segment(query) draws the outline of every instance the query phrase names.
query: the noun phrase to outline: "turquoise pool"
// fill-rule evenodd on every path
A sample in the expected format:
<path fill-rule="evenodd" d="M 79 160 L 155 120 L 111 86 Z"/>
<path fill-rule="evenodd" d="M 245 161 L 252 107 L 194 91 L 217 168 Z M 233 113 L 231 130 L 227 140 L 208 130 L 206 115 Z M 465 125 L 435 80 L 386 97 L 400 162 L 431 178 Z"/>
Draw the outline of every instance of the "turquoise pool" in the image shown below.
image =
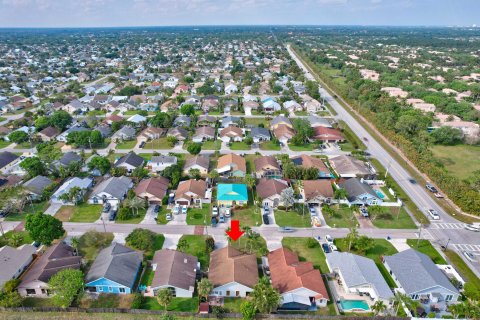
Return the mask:
<path fill-rule="evenodd" d="M 369 309 L 369 307 L 367 303 L 363 300 L 341 300 L 340 302 L 341 308 L 345 311 L 353 311 L 357 310 L 368 311 Z"/>
<path fill-rule="evenodd" d="M 375 191 L 377 195 L 380 199 L 384 199 L 385 197 L 385 195 L 379 190 L 375 190 Z"/>

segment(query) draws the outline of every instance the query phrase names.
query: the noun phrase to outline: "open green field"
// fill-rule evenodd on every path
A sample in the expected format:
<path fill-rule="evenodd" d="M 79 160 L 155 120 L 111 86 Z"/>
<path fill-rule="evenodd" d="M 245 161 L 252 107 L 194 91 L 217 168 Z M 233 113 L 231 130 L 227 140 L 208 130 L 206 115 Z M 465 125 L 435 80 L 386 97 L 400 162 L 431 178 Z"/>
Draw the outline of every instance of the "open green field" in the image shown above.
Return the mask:
<path fill-rule="evenodd" d="M 308 247 L 308 241 L 312 238 L 288 237 L 284 237 L 282 241 L 282 245 L 287 248 L 294 252 L 298 255 L 300 261 L 307 261 L 312 262 L 314 268 L 318 269 L 323 273 L 328 273 L 330 272 L 326 263 L 326 259 L 325 255 L 318 242 L 314 240 L 317 243 L 311 248 Z"/>
<path fill-rule="evenodd" d="M 447 170 L 456 176 L 461 179 L 467 179 L 473 171 L 480 170 L 480 146 L 463 145 L 451 146 L 444 146 L 436 145 L 431 148 L 434 155 L 437 158 L 442 162 Z"/>
<path fill-rule="evenodd" d="M 83 203 L 75 206 L 68 206 L 66 205 L 61 207 L 59 211 L 55 215 L 55 217 L 64 222 L 83 222 L 90 223 L 94 222 L 100 218 L 101 213 L 102 209 L 102 205 L 96 205 Z"/>
<path fill-rule="evenodd" d="M 116 149 L 133 149 L 135 146 L 137 142 L 137 140 L 129 140 L 131 141 L 127 141 L 121 142 L 116 145 Z"/>

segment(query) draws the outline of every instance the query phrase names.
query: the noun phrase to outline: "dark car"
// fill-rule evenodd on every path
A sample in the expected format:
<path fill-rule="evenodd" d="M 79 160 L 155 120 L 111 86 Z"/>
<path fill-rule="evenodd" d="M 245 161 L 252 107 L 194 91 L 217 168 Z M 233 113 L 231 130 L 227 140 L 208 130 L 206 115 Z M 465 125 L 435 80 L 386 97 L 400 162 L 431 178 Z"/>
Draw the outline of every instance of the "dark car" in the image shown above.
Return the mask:
<path fill-rule="evenodd" d="M 411 178 L 409 178 L 408 181 L 412 184 L 416 184 L 417 182 L 415 179 Z"/>
<path fill-rule="evenodd" d="M 144 141 L 142 141 L 139 146 L 139 148 L 143 148 L 145 146 L 146 142 Z"/>
<path fill-rule="evenodd" d="M 216 226 L 218 222 L 216 217 L 212 217 L 211 220 L 211 225 L 212 227 L 216 227 Z"/>
<path fill-rule="evenodd" d="M 109 221 L 114 221 L 116 217 L 117 213 L 117 211 L 112 211 L 109 215 Z"/>
<path fill-rule="evenodd" d="M 105 212 L 105 213 L 109 211 L 111 208 L 110 202 L 109 204 L 108 202 L 106 203 L 105 204 L 103 208 L 103 212 Z"/>
<path fill-rule="evenodd" d="M 263 223 L 267 225 L 269 225 L 269 219 L 268 214 L 264 214 L 263 217 Z"/>
<path fill-rule="evenodd" d="M 432 185 L 427 183 L 426 186 L 426 187 L 430 192 L 434 193 L 438 193 L 438 190 Z"/>
<path fill-rule="evenodd" d="M 322 244 L 322 248 L 325 253 L 330 253 L 331 251 L 331 249 L 329 245 L 330 244 L 324 243 Z"/>
<path fill-rule="evenodd" d="M 0 218 L 6 217 L 7 216 L 7 212 L 3 210 L 0 210 Z"/>
<path fill-rule="evenodd" d="M 154 213 L 158 213 L 160 210 L 160 206 L 159 205 L 155 205 L 154 209 Z"/>

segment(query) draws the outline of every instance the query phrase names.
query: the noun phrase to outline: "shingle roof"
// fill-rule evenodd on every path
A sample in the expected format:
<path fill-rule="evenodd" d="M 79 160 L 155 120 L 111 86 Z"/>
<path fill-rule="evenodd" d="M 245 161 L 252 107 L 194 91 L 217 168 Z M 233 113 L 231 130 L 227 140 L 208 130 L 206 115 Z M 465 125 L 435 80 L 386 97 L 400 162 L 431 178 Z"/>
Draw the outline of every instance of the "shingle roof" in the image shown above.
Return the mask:
<path fill-rule="evenodd" d="M 0 153 L 0 168 L 2 168 L 6 166 L 18 158 L 18 156 L 14 154 L 7 151 Z"/>
<path fill-rule="evenodd" d="M 251 128 L 251 136 L 254 137 L 270 137 L 270 132 L 268 129 L 259 127 L 255 127 Z"/>
<path fill-rule="evenodd" d="M 163 286 L 171 286 L 184 289 L 185 290 L 193 291 L 195 286 L 196 274 L 196 270 L 198 261 L 197 257 L 181 252 L 173 250 L 164 249 L 155 252 L 152 263 L 157 265 L 151 285 L 152 288 Z"/>
<path fill-rule="evenodd" d="M 274 195 L 280 195 L 283 190 L 287 188 L 288 188 L 288 184 L 286 181 L 277 179 L 261 179 L 257 185 L 256 189 L 257 193 L 260 197 L 260 198 L 265 199 L 270 197 Z"/>
<path fill-rule="evenodd" d="M 303 186 L 305 197 L 307 201 L 314 198 L 318 196 L 322 196 L 328 198 L 332 198 L 334 194 L 332 186 L 330 180 L 304 180 L 303 182 Z"/>
<path fill-rule="evenodd" d="M 326 255 L 328 263 L 333 272 L 335 269 L 339 269 L 345 282 L 348 287 L 352 287 L 369 284 L 374 287 L 375 290 L 380 298 L 387 299 L 393 297 L 392 291 L 389 287 L 376 265 L 374 261 L 368 258 L 345 252 L 334 251 Z"/>
<path fill-rule="evenodd" d="M 278 162 L 275 157 L 271 156 L 261 156 L 263 157 L 256 158 L 254 161 L 255 169 L 257 172 L 266 168 L 274 168 L 278 170 L 280 170 L 280 166 Z"/>
<path fill-rule="evenodd" d="M 61 164 L 64 166 L 68 166 L 70 163 L 83 160 L 82 159 L 82 157 L 76 153 L 72 151 L 64 154 L 59 160 L 60 164 Z"/>
<path fill-rule="evenodd" d="M 0 287 L 2 287 L 5 282 L 12 279 L 13 274 L 14 275 L 24 266 L 26 262 L 32 259 L 32 255 L 36 252 L 36 248 L 31 245 L 24 245 L 18 248 L 13 248 L 9 246 L 5 246 L 0 249 L 0 262 L 1 266 L 0 271 Z"/>
<path fill-rule="evenodd" d="M 139 196 L 141 194 L 145 192 L 153 195 L 160 199 L 165 196 L 168 189 L 169 181 L 166 177 L 159 177 L 157 178 L 153 178 L 145 179 L 140 182 L 135 189 L 135 193 Z"/>
<path fill-rule="evenodd" d="M 303 155 L 296 156 L 291 158 L 291 160 L 295 165 L 302 166 L 307 168 L 312 167 L 316 168 L 321 172 L 327 173 L 330 174 L 330 172 L 326 166 L 322 159 L 313 157 L 308 155 L 302 154 Z"/>
<path fill-rule="evenodd" d="M 398 281 L 405 290 L 407 294 L 411 294 L 436 286 L 440 286 L 454 293 L 458 294 L 458 290 L 453 286 L 447 277 L 433 262 L 428 256 L 413 249 L 409 249 L 390 256 L 383 258 L 395 275 Z"/>
<path fill-rule="evenodd" d="M 244 158 L 236 154 L 230 153 L 232 154 L 227 154 L 219 158 L 217 164 L 217 168 L 221 168 L 228 165 L 234 164 L 236 167 L 236 169 L 246 173 L 246 162 Z"/>
<path fill-rule="evenodd" d="M 142 253 L 133 250 L 127 247 L 117 243 L 115 243 L 110 246 L 100 251 L 97 257 L 93 263 L 86 277 L 86 284 L 101 278 L 105 278 L 125 286 L 130 287 L 134 284 L 140 263 L 142 262 Z"/>
<path fill-rule="evenodd" d="M 190 180 L 183 181 L 179 183 L 177 190 L 175 194 L 175 199 L 184 198 L 190 198 L 190 196 L 185 194 L 188 193 L 192 193 L 196 195 L 201 198 L 205 197 L 206 187 L 206 182 L 203 180 L 188 179 Z"/>
<path fill-rule="evenodd" d="M 370 172 L 364 163 L 361 161 L 346 155 L 340 155 L 335 157 L 330 158 L 329 161 L 337 173 L 341 175 L 344 174 L 348 174 L 363 175 L 370 174 Z"/>
<path fill-rule="evenodd" d="M 44 189 L 49 186 L 54 182 L 48 178 L 44 176 L 37 176 L 33 178 L 24 183 L 23 186 L 26 189 L 38 195 L 42 194 Z"/>
<path fill-rule="evenodd" d="M 338 184 L 341 185 L 339 186 L 345 189 L 348 195 L 348 200 L 350 201 L 354 200 L 357 196 L 364 194 L 369 194 L 373 196 L 377 197 L 376 193 L 375 192 L 370 185 L 361 182 L 356 178 L 352 178 Z"/>
<path fill-rule="evenodd" d="M 133 152 L 129 152 L 129 153 L 123 156 L 115 162 L 115 167 L 117 167 L 122 164 L 127 164 L 136 167 L 140 167 L 144 164 L 144 160 L 145 161 L 143 157 L 139 156 Z"/>
<path fill-rule="evenodd" d="M 103 181 L 95 187 L 92 193 L 94 195 L 104 192 L 109 194 L 118 199 L 122 199 L 127 192 L 132 181 L 130 178 L 123 176 L 119 177 L 111 177 L 108 179 Z"/>
<path fill-rule="evenodd" d="M 191 158 L 186 161 L 184 167 L 185 168 L 187 169 L 193 167 L 191 166 L 197 165 L 208 170 L 209 166 L 210 159 L 206 156 L 202 155 L 198 155 L 196 156 Z"/>
<path fill-rule="evenodd" d="M 210 256 L 210 265 L 208 277 L 214 286 L 215 287 L 234 282 L 240 283 L 252 289 L 258 282 L 258 268 L 255 254 L 247 255 L 230 246 L 229 246 L 213 251 Z"/>

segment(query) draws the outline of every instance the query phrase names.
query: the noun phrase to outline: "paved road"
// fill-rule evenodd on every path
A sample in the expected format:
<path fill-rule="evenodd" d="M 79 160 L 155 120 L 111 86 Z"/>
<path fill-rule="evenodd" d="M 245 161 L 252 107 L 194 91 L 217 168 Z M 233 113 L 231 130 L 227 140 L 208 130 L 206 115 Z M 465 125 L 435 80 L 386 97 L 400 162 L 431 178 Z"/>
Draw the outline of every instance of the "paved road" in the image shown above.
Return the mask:
<path fill-rule="evenodd" d="M 417 184 L 413 184 L 408 181 L 410 174 L 384 149 L 352 115 L 348 112 L 322 87 L 319 92 L 338 114 L 338 117 L 342 119 L 361 139 L 366 138 L 368 150 L 384 167 L 388 169 L 388 173 L 401 187 L 421 210 L 434 209 L 440 214 L 442 223 L 461 223 L 453 217 L 443 212 L 441 207 L 431 198 L 424 186 Z M 426 231 L 433 237 L 434 242 L 440 245 L 445 245 L 450 239 L 450 243 L 455 244 L 465 244 L 476 245 L 480 244 L 480 234 L 463 229 L 439 229 L 435 227 L 429 226 Z M 289 46 L 286 48 L 291 56 L 304 71 L 307 79 L 317 81 L 314 77 L 299 59 Z M 473 265 L 465 259 L 463 260 L 472 266 L 477 275 L 480 275 L 480 262 Z"/>

